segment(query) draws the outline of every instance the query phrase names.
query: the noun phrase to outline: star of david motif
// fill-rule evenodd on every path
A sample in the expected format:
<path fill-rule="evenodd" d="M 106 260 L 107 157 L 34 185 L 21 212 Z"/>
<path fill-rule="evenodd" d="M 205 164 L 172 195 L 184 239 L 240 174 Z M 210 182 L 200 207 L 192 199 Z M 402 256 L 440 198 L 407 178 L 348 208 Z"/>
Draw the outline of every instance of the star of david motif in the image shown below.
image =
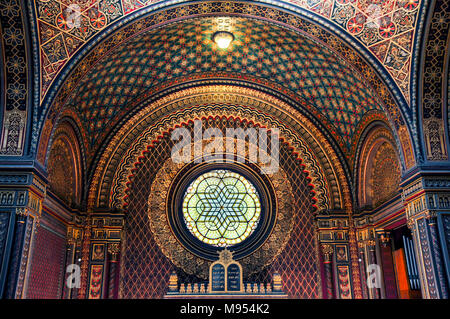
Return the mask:
<path fill-rule="evenodd" d="M 219 185 L 209 185 L 204 194 L 198 194 L 200 200 L 197 206 L 197 210 L 202 212 L 197 222 L 204 222 L 209 229 L 219 230 L 222 234 L 227 229 L 235 229 L 240 222 L 249 222 L 246 217 L 247 205 L 244 201 L 245 193 L 240 192 L 235 185 L 225 185 L 222 180 Z"/>
<path fill-rule="evenodd" d="M 214 173 L 207 178 L 200 177 L 193 183 L 197 188 L 192 187 L 189 195 L 185 213 L 185 218 L 190 227 L 191 232 L 198 238 L 205 242 L 227 247 L 227 243 L 241 241 L 247 237 L 253 230 L 256 226 L 260 213 L 260 209 L 257 203 L 258 199 L 253 186 L 246 180 L 240 179 L 234 175 L 227 175 L 226 171 L 214 171 Z"/>

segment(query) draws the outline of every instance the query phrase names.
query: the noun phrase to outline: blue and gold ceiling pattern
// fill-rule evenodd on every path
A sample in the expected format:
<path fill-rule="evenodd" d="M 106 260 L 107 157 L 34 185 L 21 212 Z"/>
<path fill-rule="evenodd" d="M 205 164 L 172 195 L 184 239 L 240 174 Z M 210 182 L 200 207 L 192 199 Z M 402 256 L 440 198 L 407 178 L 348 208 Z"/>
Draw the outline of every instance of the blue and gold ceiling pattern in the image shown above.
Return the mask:
<path fill-rule="evenodd" d="M 371 110 L 383 110 L 373 90 L 358 72 L 336 54 L 306 37 L 299 34 L 263 21 L 240 18 L 233 18 L 233 32 L 235 39 L 228 51 L 218 49 L 211 39 L 214 29 L 214 17 L 188 20 L 143 33 L 120 45 L 106 55 L 89 70 L 73 92 L 65 105 L 78 113 L 89 140 L 89 148 L 94 149 L 102 142 L 106 130 L 119 121 L 122 116 L 135 107 L 134 103 L 145 92 L 164 82 L 171 81 L 190 74 L 219 74 L 226 77 L 226 74 L 239 74 L 243 77 L 254 76 L 279 84 L 294 92 L 324 115 L 335 128 L 336 134 L 343 138 L 349 149 L 356 128 L 365 113 Z"/>
<path fill-rule="evenodd" d="M 272 4 L 288 6 L 296 10 L 317 16 L 328 21 L 353 38 L 370 51 L 389 73 L 403 93 L 405 99 L 409 102 L 410 73 L 413 46 L 421 0 L 302 0 L 268 1 L 262 1 Z M 163 6 L 169 1 L 151 0 L 34 0 L 34 7 L 36 14 L 40 39 L 41 77 L 41 97 L 43 98 L 53 81 L 67 63 L 83 45 L 87 43 L 102 31 L 123 18 L 146 10 L 150 11 L 158 6 Z M 243 12 L 251 12 L 251 4 L 242 2 Z M 228 2 L 223 2 L 222 12 L 227 12 Z M 77 24 L 73 23 L 75 15 L 80 18 Z M 171 1 L 172 4 L 186 1 Z"/>

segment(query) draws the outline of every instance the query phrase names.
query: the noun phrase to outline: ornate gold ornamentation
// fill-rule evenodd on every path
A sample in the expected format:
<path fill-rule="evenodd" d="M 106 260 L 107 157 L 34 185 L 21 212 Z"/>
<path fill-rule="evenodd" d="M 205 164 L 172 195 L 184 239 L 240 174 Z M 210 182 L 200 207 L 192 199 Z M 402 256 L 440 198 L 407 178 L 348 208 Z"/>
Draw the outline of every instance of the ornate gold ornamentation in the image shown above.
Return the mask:
<path fill-rule="evenodd" d="M 376 205 L 381 203 L 389 199 L 395 195 L 399 194 L 399 186 L 401 177 L 398 156 L 391 143 L 383 142 L 375 154 L 373 160 L 373 166 L 369 182 L 371 193 L 372 202 Z"/>
<path fill-rule="evenodd" d="M 391 238 L 391 237 L 389 232 L 382 230 L 384 231 L 377 231 L 378 238 L 382 246 L 383 245 L 385 247 L 390 244 Z"/>
<path fill-rule="evenodd" d="M 49 187 L 53 193 L 70 206 L 74 204 L 79 204 L 80 197 L 81 177 L 81 157 L 80 150 L 76 135 L 70 124 L 64 121 L 57 128 L 54 135 L 54 141 L 49 152 L 47 168 L 48 172 Z"/>
<path fill-rule="evenodd" d="M 111 256 L 111 260 L 112 262 L 116 262 L 117 260 L 117 258 L 120 252 L 120 242 L 116 242 L 118 243 L 109 243 L 108 246 L 108 252 Z"/>
<path fill-rule="evenodd" d="M 399 192 L 399 186 L 401 170 L 398 155 L 393 145 L 396 145 L 391 132 L 385 127 L 380 125 L 372 129 L 366 137 L 359 155 L 358 176 L 358 188 L 360 205 L 362 206 L 379 204 L 384 200 L 389 198 Z"/>
<path fill-rule="evenodd" d="M 151 187 L 150 195 L 148 201 L 148 212 L 150 228 L 158 245 L 162 251 L 176 266 L 181 268 L 187 273 L 196 275 L 203 278 L 207 278 L 210 264 L 211 263 L 195 255 L 183 247 L 176 238 L 169 224 L 167 216 L 167 206 L 169 201 L 168 192 L 171 187 L 170 182 L 173 178 L 186 164 L 174 163 L 170 158 L 158 172 Z M 293 228 L 294 218 L 292 205 L 293 199 L 291 186 L 283 170 L 279 169 L 277 173 L 269 176 L 272 183 L 276 196 L 278 209 L 275 224 L 271 234 L 263 245 L 254 251 L 251 255 L 240 260 L 245 273 L 250 274 L 256 272 L 272 262 L 284 248 L 289 238 Z"/>
<path fill-rule="evenodd" d="M 407 227 L 413 232 L 414 232 L 416 228 L 416 224 L 414 219 L 412 218 L 411 218 L 407 220 Z"/>
<path fill-rule="evenodd" d="M 147 145 L 151 145 L 153 141 L 173 127 L 190 119 L 213 116 L 230 116 L 244 118 L 267 127 L 273 126 L 280 128 L 281 136 L 292 145 L 302 159 L 311 178 L 311 182 L 315 187 L 319 210 L 327 209 L 328 205 L 341 208 L 342 202 L 342 189 L 348 186 L 344 175 L 334 185 L 327 183 L 329 179 L 337 178 L 337 172 L 344 172 L 333 149 L 326 139 L 314 125 L 305 125 L 309 120 L 287 104 L 271 96 L 255 90 L 225 85 L 213 85 L 204 87 L 199 87 L 178 91 L 163 98 L 151 104 L 137 114 L 124 125 L 113 138 L 99 161 L 90 192 L 89 201 L 90 205 L 94 206 L 94 198 L 98 202 L 98 195 L 103 186 L 97 186 L 100 182 L 99 178 L 106 175 L 101 170 L 106 168 L 111 161 L 118 146 L 124 139 L 137 125 L 141 125 L 152 114 L 157 112 L 170 115 L 168 118 L 151 121 L 153 127 L 149 127 L 147 134 L 140 134 L 140 138 L 128 147 L 128 154 L 121 156 L 121 162 L 129 164 L 119 169 L 115 169 L 115 174 L 112 179 L 114 183 L 109 190 L 105 189 L 103 193 L 109 193 L 111 189 L 120 190 L 121 194 L 114 193 L 115 198 L 123 198 L 126 183 L 135 162 Z M 225 111 L 215 111 L 216 103 L 240 103 L 248 108 Z M 309 145 L 304 142 L 303 138 L 291 128 L 295 125 L 299 125 L 297 130 L 301 130 L 310 136 L 309 141 L 319 140 L 321 144 Z M 268 115 L 275 112 L 286 119 L 281 123 Z M 187 113 L 177 113 L 180 109 L 185 110 L 191 105 L 196 107 Z M 327 204 L 328 190 L 332 191 L 332 203 Z M 250 112 L 250 108 L 262 109 L 261 113 Z M 202 110 L 197 106 L 201 104 L 208 105 L 207 109 Z M 320 154 L 314 155 L 306 152 L 312 149 Z M 114 199 L 111 202 L 120 207 L 121 203 Z M 323 171 L 322 167 L 326 168 L 327 172 Z M 317 165 L 319 160 L 322 165 Z M 289 127 L 286 123 L 292 123 Z"/>
<path fill-rule="evenodd" d="M 334 250 L 332 245 L 328 244 L 322 244 L 321 246 L 323 255 L 324 257 L 324 261 L 326 262 L 330 262 L 332 257 L 333 252 Z"/>

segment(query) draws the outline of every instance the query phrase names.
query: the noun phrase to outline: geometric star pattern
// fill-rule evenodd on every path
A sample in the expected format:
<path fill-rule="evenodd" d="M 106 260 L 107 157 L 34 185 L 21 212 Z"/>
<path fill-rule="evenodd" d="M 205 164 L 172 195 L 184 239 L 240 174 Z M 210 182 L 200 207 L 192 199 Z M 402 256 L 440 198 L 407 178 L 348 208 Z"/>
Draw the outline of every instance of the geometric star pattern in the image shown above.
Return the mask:
<path fill-rule="evenodd" d="M 354 38 L 370 51 L 392 76 L 409 101 L 409 75 L 410 71 L 412 46 L 421 0 L 285 0 L 284 2 L 300 8 L 329 21 L 338 27 L 341 31 Z M 42 97 L 51 83 L 64 66 L 74 55 L 78 50 L 98 33 L 125 17 L 150 5 L 165 2 L 156 0 L 82 0 L 78 1 L 58 0 L 34 0 L 40 39 L 40 56 L 43 63 L 42 70 Z M 243 12 L 250 11 L 251 7 L 241 4 Z M 220 7 L 226 11 L 230 4 L 224 2 Z M 75 15 L 80 19 L 76 26 L 73 22 Z"/>
<path fill-rule="evenodd" d="M 65 105 L 78 113 L 89 141 L 89 149 L 95 151 L 102 142 L 111 128 L 130 112 L 143 93 L 163 83 L 176 83 L 178 78 L 194 75 L 201 76 L 206 73 L 212 76 L 223 77 L 231 73 L 241 76 L 254 76 L 281 86 L 295 93 L 313 107 L 333 126 L 328 128 L 332 133 L 340 135 L 349 150 L 357 125 L 367 111 L 375 109 L 382 111 L 383 109 L 372 88 L 355 69 L 334 52 L 297 33 L 262 21 L 234 17 L 233 34 L 235 38 L 228 51 L 218 49 L 211 39 L 214 22 L 212 17 L 183 21 L 141 34 L 113 49 L 89 70 L 72 93 Z"/>
<path fill-rule="evenodd" d="M 198 177 L 187 189 L 183 203 L 183 214 L 186 225 L 193 235 L 203 242 L 211 245 L 223 247 L 231 246 L 239 243 L 245 240 L 253 231 L 256 227 L 260 218 L 261 205 L 255 188 L 248 180 L 241 175 L 227 170 L 214 170 Z"/>

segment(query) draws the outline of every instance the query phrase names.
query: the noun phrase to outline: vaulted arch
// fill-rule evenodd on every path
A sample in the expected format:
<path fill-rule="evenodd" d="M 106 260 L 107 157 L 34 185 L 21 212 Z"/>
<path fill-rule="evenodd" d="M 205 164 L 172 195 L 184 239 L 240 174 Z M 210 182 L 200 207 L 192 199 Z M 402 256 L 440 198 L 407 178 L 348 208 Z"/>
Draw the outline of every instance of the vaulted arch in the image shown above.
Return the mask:
<path fill-rule="evenodd" d="M 392 133 L 385 123 L 380 121 L 376 121 L 366 128 L 359 153 L 358 160 L 355 166 L 357 170 L 357 177 L 358 203 L 361 208 L 373 208 L 399 194 L 400 189 L 401 171 L 399 159 Z"/>
<path fill-rule="evenodd" d="M 78 102 L 71 101 L 71 96 L 76 92 L 75 83 L 82 83 L 82 78 L 86 79 L 86 72 L 101 59 L 110 54 L 113 47 L 119 48 L 119 43 L 123 43 L 121 45 L 133 43 L 131 37 L 138 41 L 140 36 L 148 37 L 147 41 L 153 37 L 153 41 L 159 41 L 157 29 L 151 32 L 146 30 L 152 30 L 160 23 L 166 24 L 170 22 L 176 15 L 181 14 L 180 18 L 195 17 L 209 15 L 214 20 L 220 14 L 231 17 L 238 22 L 236 25 L 236 30 L 240 29 L 243 23 L 251 23 L 255 25 L 260 24 L 263 30 L 265 27 L 258 22 L 246 22 L 237 16 L 242 15 L 239 4 L 231 4 L 224 9 L 222 1 L 216 8 L 213 3 L 207 5 L 197 6 L 193 5 L 189 6 L 176 7 L 175 11 L 162 11 L 155 13 L 149 13 L 141 18 L 134 20 L 130 20 L 123 29 L 117 30 L 117 33 L 112 34 L 112 27 L 109 33 L 105 31 L 99 35 L 96 45 L 84 48 L 77 53 L 78 60 L 74 58 L 70 60 L 65 68 L 58 77 L 65 78 L 66 83 L 72 83 L 66 87 L 57 88 L 59 82 L 55 82 L 54 89 L 50 90 L 43 101 L 43 110 L 50 110 L 44 127 L 43 136 L 48 136 L 52 128 L 52 124 L 57 118 L 60 110 L 74 103 L 78 105 Z M 404 117 L 408 118 L 408 113 L 399 100 L 399 95 L 392 92 L 392 87 L 388 88 L 384 83 L 385 80 L 380 78 L 377 72 L 383 72 L 378 68 L 374 68 L 366 63 L 365 60 L 368 56 L 364 54 L 360 56 L 354 52 L 352 48 L 343 43 L 327 31 L 318 27 L 307 20 L 295 15 L 272 8 L 266 7 L 255 7 L 255 10 L 250 10 L 255 18 L 262 20 L 269 20 L 289 28 L 285 30 L 281 29 L 269 24 L 266 26 L 274 32 L 282 32 L 283 36 L 278 37 L 281 39 L 286 35 L 290 34 L 289 29 L 293 29 L 299 32 L 295 37 L 308 33 L 307 37 L 302 40 L 307 43 L 307 38 L 312 38 L 323 46 L 327 46 L 334 54 L 338 53 L 343 59 L 344 63 L 348 63 L 355 67 L 367 81 L 371 88 L 369 96 L 360 100 L 363 104 L 372 105 L 368 108 L 379 107 L 387 112 L 391 125 L 396 128 L 394 131 L 402 146 L 402 152 L 401 157 L 405 168 L 411 168 L 414 162 L 414 145 L 411 141 L 407 122 Z M 338 114 L 343 110 L 339 108 L 339 103 L 348 103 L 348 99 L 344 97 L 344 101 L 337 102 L 337 104 L 331 103 L 332 108 L 326 106 L 325 114 L 320 104 L 321 99 L 326 98 L 333 100 L 335 97 L 334 93 L 326 97 L 327 88 L 324 87 L 324 95 L 318 98 L 314 94 L 306 97 L 312 100 L 316 107 L 318 107 L 318 115 L 321 119 L 325 119 L 335 112 L 337 117 L 331 118 L 332 125 L 329 127 L 332 132 L 340 132 L 335 136 L 338 140 L 340 135 L 345 139 L 351 138 L 352 125 L 355 126 L 353 117 L 357 114 L 350 114 L 348 109 L 344 111 L 347 115 L 343 116 Z M 211 72 L 202 76 L 209 78 L 213 76 L 226 77 L 233 77 L 233 66 L 227 71 L 225 61 L 223 72 L 219 62 L 219 66 L 218 73 Z M 236 43 L 242 45 L 247 46 L 244 39 L 250 39 L 250 47 L 258 33 L 246 35 L 244 31 Z M 291 89 L 302 87 L 301 83 L 295 84 L 293 88 L 286 85 L 286 79 L 275 78 L 273 82 L 282 87 Z M 46 148 L 47 142 L 45 138 L 40 140 L 38 158 Z M 316 81 L 321 82 L 321 71 L 313 76 L 312 82 L 306 84 L 314 87 Z M 210 50 L 207 36 L 201 46 L 205 47 L 201 50 Z M 353 142 L 339 142 L 344 149 L 349 147 L 349 143 Z M 292 79 L 302 80 L 302 75 L 300 74 L 294 74 Z M 125 101 L 123 96 L 114 98 L 110 96 L 111 101 L 120 100 Z M 234 59 L 239 66 L 241 56 L 237 55 Z M 180 25 L 173 28 L 179 32 L 183 32 Z M 287 69 L 290 69 L 288 56 L 286 56 Z M 270 63 L 280 63 L 279 57 Z M 134 50 L 126 50 L 132 54 L 139 53 Z M 78 91 L 77 95 L 80 99 L 84 94 Z M 74 69 L 73 67 L 77 61 L 81 61 Z M 109 40 L 106 42 L 102 39 L 109 36 Z M 364 85 L 365 81 L 361 81 L 357 85 Z M 337 91 L 337 96 L 341 96 L 342 92 Z M 188 47 L 192 40 L 187 39 Z M 189 30 L 188 24 L 184 23 L 187 29 L 185 31 Z M 207 35 L 209 31 L 205 30 L 203 34 Z M 322 92 L 318 86 L 316 92 Z M 269 75 L 271 71 L 268 69 L 266 74 Z M 335 84 L 331 83 L 332 91 Z M 98 104 L 98 102 L 91 101 L 90 103 Z M 327 52 L 321 49 L 317 52 Z M 284 59 L 283 55 L 279 55 L 281 59 Z M 344 90 L 351 90 L 351 86 Z M 356 109 L 362 107 L 355 105 Z M 120 54 L 118 49 L 115 54 Z M 195 22 L 190 28 L 194 28 Z M 182 72 L 176 76 L 182 76 Z M 187 32 L 183 37 L 188 36 Z M 110 110 L 114 115 L 115 111 Z M 151 52 L 156 54 L 156 50 Z M 269 60 L 264 60 L 265 64 Z M 171 73 L 171 78 L 175 75 Z M 308 82 L 308 78 L 303 80 Z M 325 85 L 329 88 L 329 83 Z M 219 54 L 219 60 L 222 59 Z M 279 67 L 274 65 L 275 69 Z M 262 44 L 260 40 L 258 44 Z M 239 49 L 238 45 L 235 49 Z M 129 92 L 133 93 L 133 89 Z M 321 117 L 321 113 L 325 115 Z M 216 50 L 212 48 L 213 52 Z M 188 80 L 189 76 L 185 79 Z"/>
<path fill-rule="evenodd" d="M 345 173 L 345 160 L 327 140 L 314 123 L 285 102 L 267 94 L 253 89 L 227 85 L 212 85 L 189 88 L 167 95 L 147 106 L 124 123 L 105 147 L 102 155 L 98 158 L 95 172 L 92 177 L 88 202 L 91 207 L 122 207 L 121 201 L 125 194 L 127 179 L 146 147 L 189 119 L 207 116 L 238 116 L 243 119 L 251 121 L 265 127 L 280 127 L 281 138 L 293 149 L 294 154 L 298 154 L 310 175 L 312 185 L 315 185 L 318 210 L 342 209 L 351 204 L 349 185 L 350 181 Z M 343 163 L 336 166 L 338 162 Z"/>
<path fill-rule="evenodd" d="M 85 169 L 83 164 L 83 152 L 79 143 L 76 131 L 73 127 L 72 121 L 68 118 L 63 118 L 56 129 L 49 154 L 48 161 L 49 165 L 47 167 L 50 190 L 61 199 L 69 206 L 74 207 L 80 207 L 82 198 L 83 186 L 83 173 Z"/>

